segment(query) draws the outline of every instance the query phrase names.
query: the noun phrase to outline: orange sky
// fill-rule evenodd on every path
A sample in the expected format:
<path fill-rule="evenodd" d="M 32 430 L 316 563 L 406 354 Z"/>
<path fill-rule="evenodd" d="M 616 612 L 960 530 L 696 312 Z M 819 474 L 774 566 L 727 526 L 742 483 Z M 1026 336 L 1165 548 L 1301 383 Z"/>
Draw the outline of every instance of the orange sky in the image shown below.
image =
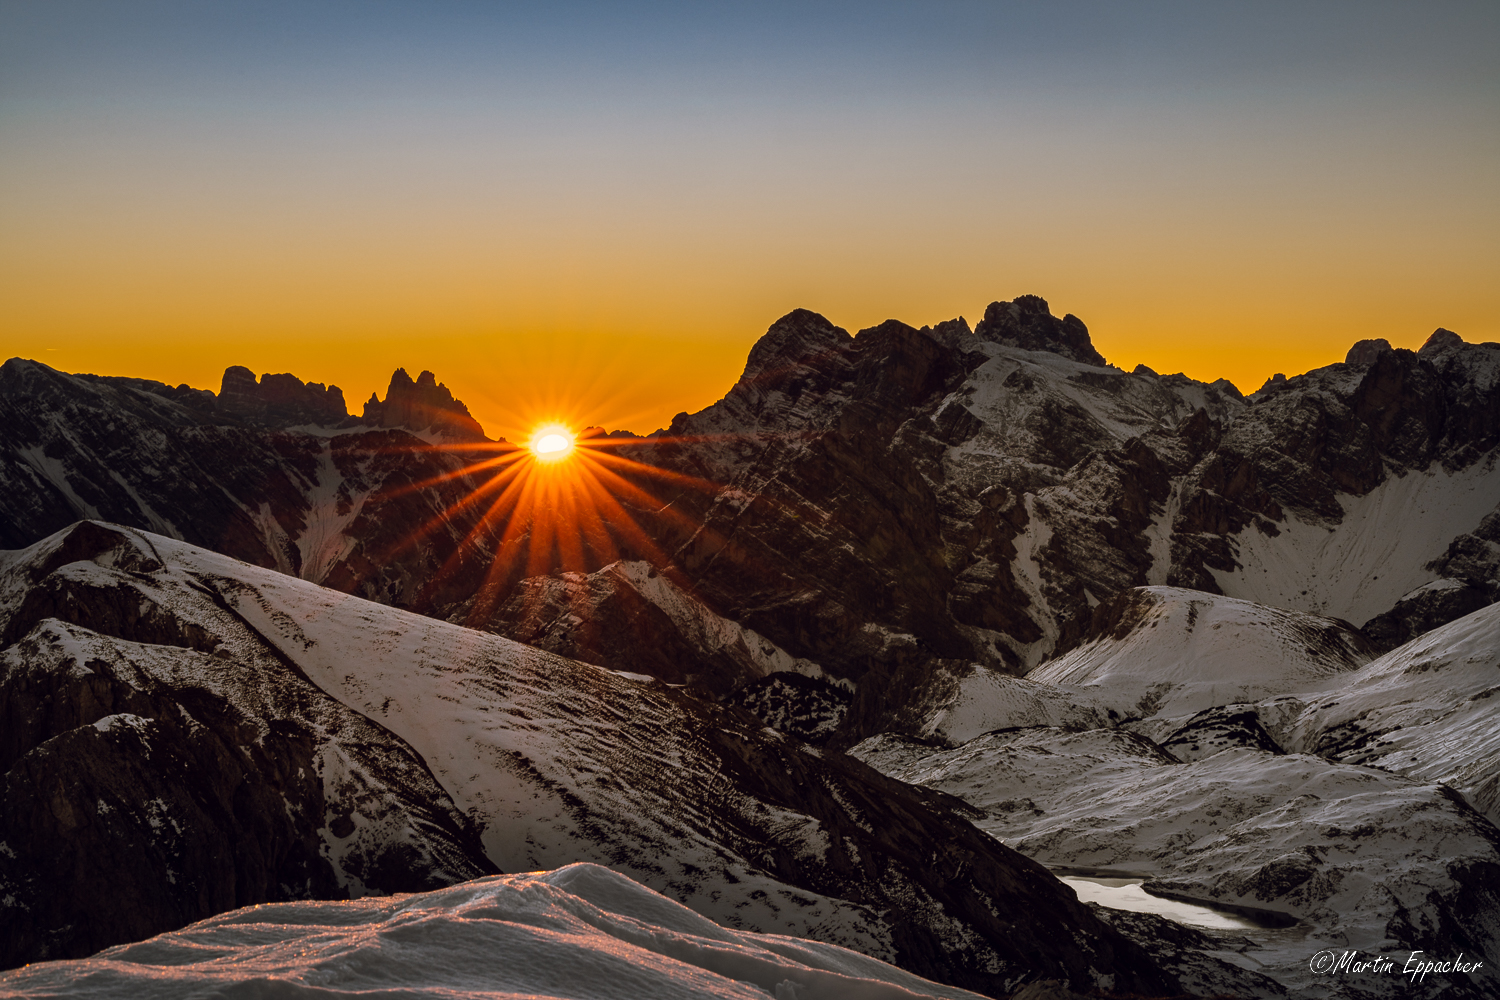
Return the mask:
<path fill-rule="evenodd" d="M 215 389 L 230 363 L 342 386 L 352 412 L 399 367 L 434 370 L 491 433 L 516 437 L 542 417 L 648 432 L 723 396 L 764 328 L 793 307 L 813 308 L 852 332 L 893 317 L 919 326 L 962 314 L 975 323 L 990 300 L 1032 293 L 1083 319 L 1111 363 L 1234 381 L 1242 389 L 1338 360 L 1361 337 L 1415 348 L 1439 325 L 1474 341 L 1500 339 L 1500 64 L 1494 7 L 1458 4 L 1420 20 L 1400 5 L 1363 6 L 1360 20 L 1298 8 L 1306 24 L 1220 12 L 1137 23 L 1105 6 L 1063 5 L 1080 19 L 1054 22 L 1024 5 L 953 5 L 934 21 L 909 21 L 903 5 L 866 6 L 857 30 L 832 15 L 782 30 L 803 6 L 753 21 L 632 21 L 517 21 L 444 4 L 453 24 L 395 5 L 370 18 L 331 2 L 317 22 L 288 27 L 303 7 L 234 8 L 244 25 L 199 6 L 167 3 L 113 24 L 97 6 L 68 21 L 64 3 L 0 10 L 0 153 L 0 355 L 31 357 L 66 371 L 133 375 Z"/>

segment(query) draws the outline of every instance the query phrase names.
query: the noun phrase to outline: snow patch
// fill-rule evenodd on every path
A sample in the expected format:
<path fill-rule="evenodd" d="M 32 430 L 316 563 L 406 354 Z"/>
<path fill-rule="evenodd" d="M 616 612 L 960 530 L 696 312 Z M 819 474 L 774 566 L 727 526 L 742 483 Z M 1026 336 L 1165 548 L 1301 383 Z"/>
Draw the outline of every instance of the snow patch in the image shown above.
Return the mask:
<path fill-rule="evenodd" d="M 1359 626 L 1391 608 L 1400 598 L 1438 576 L 1425 565 L 1443 555 L 1454 536 L 1471 529 L 1495 509 L 1500 490 L 1500 452 L 1454 474 L 1439 467 L 1392 476 L 1363 497 L 1341 496 L 1344 518 L 1336 525 L 1314 524 L 1288 512 L 1277 537 L 1269 537 L 1252 525 L 1233 538 L 1240 569 L 1230 572 L 1210 570 L 1224 594 L 1276 607 L 1295 609 L 1345 619 Z"/>

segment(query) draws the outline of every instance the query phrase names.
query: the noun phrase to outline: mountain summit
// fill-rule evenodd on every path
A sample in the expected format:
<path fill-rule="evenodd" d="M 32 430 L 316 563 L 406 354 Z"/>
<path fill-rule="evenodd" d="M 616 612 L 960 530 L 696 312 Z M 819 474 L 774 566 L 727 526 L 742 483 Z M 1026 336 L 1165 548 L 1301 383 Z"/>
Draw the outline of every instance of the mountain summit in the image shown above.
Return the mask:
<path fill-rule="evenodd" d="M 488 440 L 478 422 L 474 420 L 466 406 L 454 397 L 446 385 L 437 382 L 433 372 L 423 370 L 414 383 L 404 368 L 398 368 L 392 375 L 385 401 L 380 401 L 374 392 L 364 406 L 362 422 L 376 427 L 393 428 L 399 427 L 419 431 L 429 431 L 442 437 L 466 441 Z"/>
<path fill-rule="evenodd" d="M 999 301 L 989 304 L 975 332 L 980 338 L 1029 350 L 1049 351 L 1082 363 L 1105 368 L 1106 362 L 1093 346 L 1086 326 L 1075 316 L 1068 314 L 1060 320 L 1053 316 L 1045 299 L 1034 295 L 1023 295 L 1010 302 Z"/>

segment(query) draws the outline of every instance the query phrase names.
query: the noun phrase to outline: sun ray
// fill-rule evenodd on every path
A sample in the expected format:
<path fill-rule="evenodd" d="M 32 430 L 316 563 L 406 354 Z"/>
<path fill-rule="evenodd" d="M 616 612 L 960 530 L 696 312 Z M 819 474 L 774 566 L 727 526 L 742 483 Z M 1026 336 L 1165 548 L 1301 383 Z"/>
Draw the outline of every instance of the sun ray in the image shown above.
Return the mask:
<path fill-rule="evenodd" d="M 491 628 L 502 604 L 519 596 L 519 619 L 534 621 L 549 601 L 564 601 L 584 633 L 595 627 L 587 604 L 594 599 L 592 573 L 621 560 L 643 560 L 692 593 L 696 588 L 674 560 L 674 548 L 696 537 L 698 549 L 713 552 L 715 560 L 731 550 L 728 539 L 701 518 L 724 484 L 664 465 L 678 445 L 705 442 L 763 445 L 770 435 L 611 435 L 594 425 L 575 432 L 567 422 L 554 419 L 536 423 L 524 442 L 445 442 L 417 446 L 452 464 L 381 494 L 388 501 L 419 492 L 438 501 L 434 511 L 391 547 L 397 552 L 446 531 L 454 541 L 417 596 L 418 604 L 432 604 L 456 575 L 483 573 L 478 587 L 466 586 L 465 621 L 473 627 Z M 540 581 L 562 575 L 561 589 Z M 373 452 L 413 451 L 384 445 Z"/>

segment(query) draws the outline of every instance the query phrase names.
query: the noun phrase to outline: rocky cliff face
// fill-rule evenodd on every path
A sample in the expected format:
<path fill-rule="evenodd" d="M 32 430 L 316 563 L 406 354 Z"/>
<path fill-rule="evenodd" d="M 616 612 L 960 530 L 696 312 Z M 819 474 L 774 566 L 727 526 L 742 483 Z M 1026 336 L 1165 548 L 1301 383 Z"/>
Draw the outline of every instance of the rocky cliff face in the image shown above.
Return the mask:
<path fill-rule="evenodd" d="M 249 422 L 273 426 L 287 426 L 301 424 L 336 426 L 345 421 L 348 416 L 342 392 L 337 386 L 326 387 L 319 383 L 305 384 L 291 374 L 267 374 L 262 378 L 243 366 L 232 366 L 225 371 L 217 401 L 218 409 L 242 418 Z"/>

